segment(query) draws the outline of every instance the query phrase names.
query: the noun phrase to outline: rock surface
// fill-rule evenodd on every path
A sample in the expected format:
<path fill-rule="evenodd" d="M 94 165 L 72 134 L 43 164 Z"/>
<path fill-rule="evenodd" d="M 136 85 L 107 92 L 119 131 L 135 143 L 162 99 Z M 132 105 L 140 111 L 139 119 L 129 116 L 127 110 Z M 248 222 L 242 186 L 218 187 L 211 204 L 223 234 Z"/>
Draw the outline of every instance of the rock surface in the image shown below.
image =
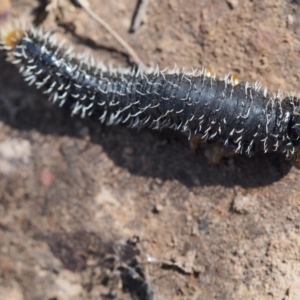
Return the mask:
<path fill-rule="evenodd" d="M 300 299 L 300 172 L 281 156 L 276 154 L 247 157 L 237 156 L 226 158 L 217 165 L 210 164 L 207 153 L 216 146 L 202 144 L 194 151 L 190 150 L 186 137 L 168 131 L 132 130 L 122 127 L 108 127 L 75 117 L 69 117 L 69 112 L 51 105 L 43 94 L 26 85 L 13 66 L 6 63 L 0 52 L 0 299 L 30 300 L 35 299 L 58 300 L 73 299 L 264 299 Z M 253 82 L 257 80 L 274 92 L 279 90 L 299 92 L 300 7 L 297 1 L 271 0 L 266 1 L 184 0 L 150 1 L 146 14 L 146 22 L 134 33 L 128 33 L 137 1 L 125 0 L 90 0 L 91 7 L 123 36 L 147 64 L 173 67 L 175 62 L 179 67 L 210 67 L 221 77 L 228 73 L 237 74 L 240 80 Z M 51 1 L 63 6 L 44 15 L 43 1 L 12 0 L 11 15 L 27 22 L 43 23 L 45 27 L 55 29 L 60 37 L 64 37 L 80 51 L 89 49 L 97 59 L 114 65 L 129 66 L 124 51 L 112 37 L 69 1 Z"/>

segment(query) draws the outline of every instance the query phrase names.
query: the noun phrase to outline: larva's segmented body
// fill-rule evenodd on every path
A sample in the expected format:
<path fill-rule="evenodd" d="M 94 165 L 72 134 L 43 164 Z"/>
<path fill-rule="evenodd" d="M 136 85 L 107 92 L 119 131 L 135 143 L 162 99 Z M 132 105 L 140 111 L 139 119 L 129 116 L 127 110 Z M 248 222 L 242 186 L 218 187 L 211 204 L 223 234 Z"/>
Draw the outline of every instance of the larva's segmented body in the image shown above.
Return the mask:
<path fill-rule="evenodd" d="M 294 97 L 288 97 L 282 101 L 280 95 L 271 98 L 266 91 L 262 92 L 258 85 L 252 85 L 245 83 L 234 85 L 230 79 L 218 80 L 207 75 L 203 72 L 196 76 L 194 72 L 190 74 L 168 73 L 157 70 L 151 73 L 108 70 L 103 67 L 92 66 L 67 53 L 55 44 L 51 35 L 32 29 L 22 34 L 17 34 L 12 30 L 1 36 L 10 60 L 20 66 L 20 71 L 29 83 L 43 89 L 45 94 L 49 94 L 53 102 L 57 102 L 61 105 L 70 105 L 73 114 L 78 114 L 83 117 L 92 115 L 109 124 L 115 124 L 124 123 L 132 127 L 169 128 L 186 132 L 190 135 L 200 135 L 203 139 L 221 141 L 226 147 L 236 152 L 250 155 L 255 153 L 276 151 L 285 153 L 289 157 L 295 153 L 300 143 L 299 135 L 300 131 L 300 101 Z"/>

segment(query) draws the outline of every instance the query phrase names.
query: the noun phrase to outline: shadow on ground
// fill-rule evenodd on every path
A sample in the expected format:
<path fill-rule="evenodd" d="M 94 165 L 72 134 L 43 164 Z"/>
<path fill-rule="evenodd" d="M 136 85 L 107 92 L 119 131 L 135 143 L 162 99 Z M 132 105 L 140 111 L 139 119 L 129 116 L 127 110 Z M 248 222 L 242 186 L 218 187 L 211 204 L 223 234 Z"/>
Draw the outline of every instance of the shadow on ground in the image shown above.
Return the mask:
<path fill-rule="evenodd" d="M 131 174 L 159 178 L 163 180 L 177 180 L 188 186 L 208 186 L 221 185 L 227 187 L 238 185 L 245 187 L 255 187 L 264 186 L 281 179 L 291 169 L 291 164 L 283 155 L 274 153 L 265 155 L 257 155 L 251 158 L 243 156 L 236 156 L 230 159 L 225 159 L 223 163 L 217 166 L 211 165 L 205 155 L 205 151 L 209 151 L 209 146 L 202 146 L 195 152 L 190 151 L 186 137 L 168 130 L 161 132 L 157 132 L 145 129 L 139 131 L 126 128 L 121 126 L 117 127 L 106 127 L 93 120 L 83 120 L 77 117 L 71 117 L 68 108 L 60 109 L 46 101 L 45 95 L 31 87 L 27 87 L 15 67 L 5 62 L 2 55 L 0 62 L 1 73 L 0 78 L 0 101 L 1 109 L 0 120 L 17 130 L 26 131 L 36 130 L 42 134 L 63 135 L 80 138 L 81 128 L 88 128 L 90 138 L 93 143 L 101 145 L 111 159 L 118 165 L 129 170 Z M 128 148 L 132 155 L 123 154 Z"/>

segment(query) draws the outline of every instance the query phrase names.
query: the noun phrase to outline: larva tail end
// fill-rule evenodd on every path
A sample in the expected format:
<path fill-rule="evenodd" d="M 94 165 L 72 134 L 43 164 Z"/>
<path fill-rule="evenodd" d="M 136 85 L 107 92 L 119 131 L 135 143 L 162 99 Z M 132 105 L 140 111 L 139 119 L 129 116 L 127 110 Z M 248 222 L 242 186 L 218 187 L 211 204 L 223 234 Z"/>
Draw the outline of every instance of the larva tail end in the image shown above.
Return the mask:
<path fill-rule="evenodd" d="M 20 39 L 24 37 L 25 33 L 26 32 L 22 29 L 18 28 L 10 29 L 12 28 L 4 28 L 6 29 L 2 29 L 0 33 L 0 39 L 3 46 L 9 49 L 10 49 L 14 48 Z"/>

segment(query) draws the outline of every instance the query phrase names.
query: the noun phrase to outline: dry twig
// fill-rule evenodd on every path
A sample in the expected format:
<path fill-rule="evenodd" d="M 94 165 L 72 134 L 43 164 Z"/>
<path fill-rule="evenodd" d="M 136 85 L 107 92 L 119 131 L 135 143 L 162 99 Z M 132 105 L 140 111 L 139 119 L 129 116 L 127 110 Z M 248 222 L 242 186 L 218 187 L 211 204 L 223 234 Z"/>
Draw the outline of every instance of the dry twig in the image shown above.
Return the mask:
<path fill-rule="evenodd" d="M 138 3 L 133 19 L 132 24 L 130 30 L 133 32 L 137 30 L 141 25 L 141 24 L 143 21 L 144 17 L 149 1 L 150 0 L 140 0 Z"/>

